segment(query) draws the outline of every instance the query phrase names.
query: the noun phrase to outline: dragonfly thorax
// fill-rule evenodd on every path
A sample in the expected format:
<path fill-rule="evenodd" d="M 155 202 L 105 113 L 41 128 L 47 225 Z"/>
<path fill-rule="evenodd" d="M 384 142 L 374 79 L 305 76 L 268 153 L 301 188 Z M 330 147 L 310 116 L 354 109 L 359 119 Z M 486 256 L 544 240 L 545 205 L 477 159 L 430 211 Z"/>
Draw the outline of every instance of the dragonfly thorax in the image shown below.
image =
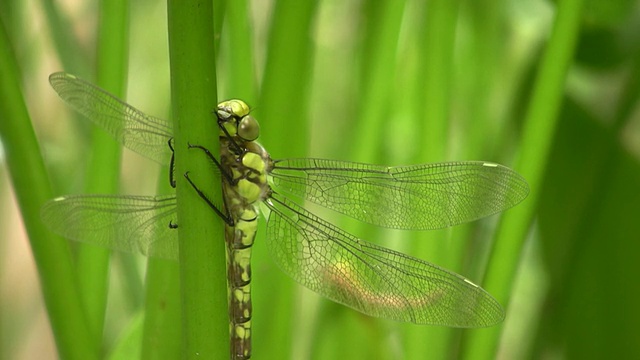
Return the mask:
<path fill-rule="evenodd" d="M 221 164 L 231 181 L 223 186 L 227 199 L 232 199 L 227 205 L 232 217 L 242 213 L 243 209 L 254 206 L 256 202 L 264 200 L 268 196 L 269 190 L 266 177 L 269 167 L 272 162 L 269 155 L 263 147 L 255 141 L 259 134 L 259 124 L 252 116 L 248 115 L 249 109 L 245 102 L 238 100 L 230 100 L 218 104 L 217 115 L 221 130 L 220 138 L 221 148 Z"/>

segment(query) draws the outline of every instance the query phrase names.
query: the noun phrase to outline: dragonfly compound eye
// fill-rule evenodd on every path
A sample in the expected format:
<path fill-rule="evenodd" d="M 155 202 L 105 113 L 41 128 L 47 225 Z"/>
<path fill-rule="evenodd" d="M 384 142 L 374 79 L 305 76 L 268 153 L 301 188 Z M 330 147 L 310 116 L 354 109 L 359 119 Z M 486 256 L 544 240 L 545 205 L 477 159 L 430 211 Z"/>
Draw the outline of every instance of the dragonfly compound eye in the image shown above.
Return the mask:
<path fill-rule="evenodd" d="M 260 132 L 259 124 L 255 118 L 249 115 L 245 116 L 239 121 L 237 131 L 238 135 L 243 139 L 247 141 L 252 141 L 256 140 L 259 136 L 259 130 Z"/>

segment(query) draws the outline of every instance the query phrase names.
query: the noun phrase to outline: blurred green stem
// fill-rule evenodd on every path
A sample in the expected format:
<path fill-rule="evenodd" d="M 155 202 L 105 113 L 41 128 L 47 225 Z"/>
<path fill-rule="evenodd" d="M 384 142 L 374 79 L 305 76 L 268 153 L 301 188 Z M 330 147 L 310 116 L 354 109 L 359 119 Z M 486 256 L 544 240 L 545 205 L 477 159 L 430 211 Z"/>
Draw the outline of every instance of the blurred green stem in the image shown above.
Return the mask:
<path fill-rule="evenodd" d="M 128 10 L 129 4 L 127 0 L 108 1 L 104 0 L 100 4 L 98 35 L 98 57 L 97 82 L 99 86 L 120 98 L 124 98 L 126 83 L 128 44 Z M 84 305 L 89 319 L 92 333 L 99 341 L 102 337 L 108 290 L 109 267 L 110 251 L 98 246 L 83 244 L 79 246 L 77 258 L 78 277 Z M 92 157 L 88 168 L 86 193 L 114 194 L 118 192 L 121 146 L 102 129 L 94 127 L 92 135 Z"/>
<path fill-rule="evenodd" d="M 425 119 L 415 126 L 420 130 L 423 140 L 418 156 L 420 162 L 440 162 L 447 159 L 447 148 L 449 133 L 454 46 L 459 7 L 459 0 L 432 0 L 425 4 L 425 24 L 421 34 L 419 47 L 421 62 L 416 81 L 418 82 L 415 107 L 417 119 Z M 408 358 L 413 359 L 427 353 L 435 359 L 445 359 L 450 352 L 451 337 L 454 333 L 452 329 L 437 327 L 413 327 L 405 330 L 407 341 L 406 351 Z M 447 244 L 438 232 L 423 232 L 416 235 L 420 238 L 414 241 L 412 254 L 419 254 L 419 256 L 451 269 L 458 269 L 457 260 L 461 255 L 461 249 L 454 253 L 451 244 Z M 465 244 L 461 240 L 453 244 Z"/>
<path fill-rule="evenodd" d="M 384 123 L 390 111 L 388 101 L 393 89 L 393 80 L 396 74 L 389 69 L 395 69 L 399 37 L 406 1 L 395 1 L 379 2 L 373 1 L 368 4 L 372 15 L 367 24 L 367 37 L 361 58 L 363 71 L 360 90 L 362 94 L 359 100 L 357 123 L 354 127 L 358 135 L 353 137 L 350 157 L 355 161 L 371 162 L 375 159 L 379 145 L 383 139 Z"/>
<path fill-rule="evenodd" d="M 54 46 L 64 69 L 73 69 L 73 73 L 82 77 L 87 78 L 91 75 L 91 66 L 86 62 L 87 56 L 78 56 L 83 53 L 78 40 L 73 31 L 73 27 L 71 23 L 58 9 L 59 2 L 51 0 L 42 0 L 43 7 L 49 27 Z"/>
<path fill-rule="evenodd" d="M 180 322 L 180 284 L 179 279 L 180 273 L 179 263 L 163 259 L 149 258 L 147 264 L 145 287 L 145 308 L 144 325 L 141 348 L 141 359 L 176 359 L 180 358 L 182 342 Z M 166 168 L 162 168 L 158 181 L 157 192 L 163 194 L 175 192 L 170 188 Z"/>
<path fill-rule="evenodd" d="M 289 154 L 306 154 L 308 144 L 309 122 L 292 119 L 292 114 L 307 114 L 308 101 L 313 54 L 313 42 L 312 37 L 314 21 L 317 13 L 318 1 L 277 0 L 275 4 L 270 22 L 267 55 L 259 104 L 256 108 L 255 114 L 269 130 L 262 137 L 266 147 L 274 154 L 284 154 L 285 149 Z M 257 342 L 263 345 L 259 352 L 278 359 L 290 359 L 293 346 L 285 346 L 294 332 L 292 317 L 288 317 L 283 321 L 282 314 L 292 314 L 297 310 L 294 303 L 294 284 L 277 270 L 269 273 L 271 284 L 269 291 L 273 294 L 279 294 L 269 304 L 268 308 L 256 304 L 255 312 L 260 314 L 260 322 L 255 328 L 261 339 Z M 254 251 L 254 259 L 265 259 L 269 256 L 261 251 L 261 247 L 255 246 Z M 292 134 L 296 134 L 296 141 L 291 141 Z"/>
<path fill-rule="evenodd" d="M 0 23 L 0 120 L 0 134 L 11 179 L 29 239 L 39 275 L 42 292 L 58 350 L 59 357 L 63 359 L 78 360 L 97 359 L 99 353 L 97 344 L 89 331 L 88 322 L 82 309 L 70 252 L 67 242 L 46 230 L 40 219 L 40 208 L 52 195 L 48 178 L 22 94 L 20 83 L 20 72 L 14 58 L 14 54 L 5 31 L 4 23 Z"/>
<path fill-rule="evenodd" d="M 513 283 L 520 259 L 521 251 L 536 209 L 540 189 L 558 118 L 559 109 L 564 92 L 565 79 L 572 60 L 579 29 L 583 0 L 566 0 L 558 2 L 558 6 L 553 30 L 537 76 L 525 120 L 521 153 L 516 167 L 527 180 L 532 190 L 528 200 L 504 214 L 499 226 L 494 250 L 491 257 L 484 284 L 486 289 L 508 308 Z M 467 345 L 464 349 L 464 357 L 468 359 L 485 359 L 495 357 L 502 326 L 497 326 L 490 329 L 470 333 Z M 518 316 L 510 313 L 506 316 Z"/>

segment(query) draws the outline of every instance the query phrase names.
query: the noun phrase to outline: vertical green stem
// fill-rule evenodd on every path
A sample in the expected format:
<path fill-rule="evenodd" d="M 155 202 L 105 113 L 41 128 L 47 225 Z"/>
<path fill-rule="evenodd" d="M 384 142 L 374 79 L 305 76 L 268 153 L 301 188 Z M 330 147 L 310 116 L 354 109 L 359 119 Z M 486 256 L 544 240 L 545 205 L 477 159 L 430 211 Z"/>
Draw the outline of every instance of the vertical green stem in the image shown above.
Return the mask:
<path fill-rule="evenodd" d="M 495 90 L 503 75 L 499 71 L 500 51 L 505 42 L 500 39 L 504 9 L 507 5 L 504 0 L 479 0 L 466 3 L 470 29 L 469 34 L 471 38 L 468 45 L 462 53 L 465 59 L 461 60 L 462 68 L 461 83 L 467 91 L 463 93 L 466 116 L 466 120 L 464 124 L 464 144 L 460 150 L 463 159 L 485 159 L 486 154 L 493 154 L 501 139 L 495 138 L 497 123 L 493 118 L 492 110 L 495 106 L 492 102 L 495 97 Z M 486 151 L 490 149 L 494 152 Z"/>
<path fill-rule="evenodd" d="M 15 61 L 14 55 L 5 32 L 4 24 L 0 22 L 0 120 L 0 134 L 10 175 L 39 274 L 41 287 L 60 358 L 74 360 L 98 359 L 98 346 L 88 329 L 88 322 L 82 309 L 70 252 L 67 242 L 46 230 L 40 219 L 40 208 L 52 195 L 44 165 L 22 94 L 20 80 L 20 71 Z"/>
<path fill-rule="evenodd" d="M 214 14 L 211 2 L 196 0 L 182 1 L 168 1 L 169 44 L 173 113 L 174 118 L 179 237 L 182 319 L 183 359 L 225 359 L 229 357 L 225 247 L 223 236 L 223 223 L 189 185 L 182 175 L 188 172 L 190 177 L 204 191 L 220 185 L 213 175 L 210 162 L 202 152 L 188 149 L 188 143 L 202 145 L 218 153 L 218 129 L 210 111 L 217 106 L 214 37 Z"/>
<path fill-rule="evenodd" d="M 228 97 L 241 99 L 251 106 L 257 102 L 257 87 L 256 74 L 254 68 L 255 58 L 252 47 L 253 43 L 249 20 L 248 0 L 235 0 L 228 3 L 227 11 L 227 32 L 224 34 L 229 44 L 227 68 L 229 73 L 226 83 Z"/>
<path fill-rule="evenodd" d="M 52 0 L 43 0 L 42 4 L 50 30 L 50 34 L 56 49 L 56 53 L 60 58 L 63 68 L 68 69 L 72 69 L 73 73 L 82 77 L 88 78 L 92 67 L 88 64 L 86 56 L 80 56 L 82 52 L 77 38 L 73 32 L 73 27 L 71 23 L 58 9 L 59 2 Z"/>
<path fill-rule="evenodd" d="M 180 322 L 180 270 L 178 262 L 162 259 L 148 258 L 145 282 L 144 315 L 144 325 L 141 348 L 141 359 L 179 359 L 182 347 L 182 340 Z M 167 171 L 164 167 L 159 178 L 159 183 L 157 187 L 158 193 L 165 194 L 174 191 L 170 188 Z"/>
<path fill-rule="evenodd" d="M 373 14 L 368 25 L 367 43 L 362 55 L 363 79 L 360 90 L 363 94 L 360 99 L 356 129 L 359 134 L 353 138 L 351 158 L 355 161 L 372 161 L 372 157 L 381 142 L 384 128 L 384 122 L 391 110 L 387 101 L 393 89 L 392 83 L 397 56 L 398 41 L 405 7 L 405 1 L 399 1 L 377 2 L 373 1 L 369 5 Z"/>
<path fill-rule="evenodd" d="M 179 271 L 178 263 L 162 259 L 149 258 L 147 266 L 144 327 L 141 348 L 141 359 L 179 359 L 182 343 L 180 322 Z"/>
<path fill-rule="evenodd" d="M 423 43 L 421 57 L 424 61 L 418 77 L 423 86 L 418 93 L 421 98 L 420 104 L 424 115 L 423 135 L 425 139 L 420 156 L 422 162 L 440 162 L 446 159 L 447 143 L 451 101 L 451 89 L 453 65 L 453 58 L 459 1 L 441 0 L 427 2 L 425 26 L 422 38 Z"/>
<path fill-rule="evenodd" d="M 424 140 L 421 145 L 422 150 L 419 154 L 419 162 L 441 162 L 447 159 L 447 144 L 450 119 L 451 96 L 454 46 L 459 4 L 457 0 L 433 0 L 426 3 L 426 18 L 421 36 L 420 53 L 421 64 L 417 78 L 419 83 L 416 119 L 423 122 L 415 127 L 421 130 L 420 138 Z M 451 329 L 439 327 L 417 327 L 409 325 L 410 329 L 406 329 L 406 353 L 409 358 L 416 358 L 422 354 L 428 353 L 436 359 L 446 358 L 450 350 L 451 337 L 454 333 Z M 453 270 L 454 260 L 461 254 L 452 252 L 452 247 L 442 236 L 442 232 L 422 232 L 412 236 L 412 253 L 440 265 Z"/>
<path fill-rule="evenodd" d="M 538 73 L 527 112 L 522 144 L 522 151 L 517 168 L 527 180 L 531 188 L 530 197 L 522 204 L 506 213 L 503 217 L 498 230 L 495 248 L 491 256 L 485 283 L 486 289 L 504 305 L 508 304 L 514 278 L 518 268 L 522 248 L 535 212 L 552 139 L 558 121 L 557 116 L 563 94 L 566 75 L 572 60 L 580 23 L 583 0 L 567 0 L 558 2 L 558 8 L 553 30 Z M 467 345 L 464 350 L 464 357 L 468 359 L 474 358 L 483 359 L 494 357 L 503 326 L 497 326 L 490 329 L 474 332 L 469 336 Z M 510 313 L 506 316 L 518 316 Z"/>
<path fill-rule="evenodd" d="M 269 131 L 264 133 L 261 137 L 271 154 L 306 154 L 308 143 L 308 122 L 303 119 L 307 113 L 311 68 L 313 53 L 312 28 L 318 5 L 316 1 L 277 0 L 273 9 L 268 42 L 267 55 L 259 104 L 256 108 L 256 116 Z M 295 333 L 291 316 L 282 321 L 282 314 L 291 314 L 295 312 L 293 283 L 277 269 L 264 275 L 264 281 L 271 281 L 270 293 L 279 295 L 270 297 L 269 302 L 254 301 L 256 317 L 254 329 L 257 333 L 254 350 L 254 354 L 267 354 L 274 358 L 284 359 L 291 358 L 292 345 L 289 339 Z M 254 249 L 254 263 L 269 258 L 259 243 Z M 291 134 L 295 134 L 296 141 L 291 141 Z"/>
<path fill-rule="evenodd" d="M 99 86 L 120 98 L 124 98 L 126 83 L 128 44 L 128 0 L 119 0 L 117 1 L 102 1 L 99 14 L 100 20 L 98 31 L 98 61 L 97 78 Z M 82 244 L 79 249 L 77 263 L 78 269 L 79 283 L 83 298 L 83 303 L 89 319 L 92 333 L 97 339 L 101 339 L 103 330 L 108 288 L 109 250 L 97 246 Z M 91 193 L 114 194 L 118 191 L 121 148 L 119 144 L 102 129 L 94 127 L 92 139 L 92 157 L 88 168 L 86 192 Z"/>

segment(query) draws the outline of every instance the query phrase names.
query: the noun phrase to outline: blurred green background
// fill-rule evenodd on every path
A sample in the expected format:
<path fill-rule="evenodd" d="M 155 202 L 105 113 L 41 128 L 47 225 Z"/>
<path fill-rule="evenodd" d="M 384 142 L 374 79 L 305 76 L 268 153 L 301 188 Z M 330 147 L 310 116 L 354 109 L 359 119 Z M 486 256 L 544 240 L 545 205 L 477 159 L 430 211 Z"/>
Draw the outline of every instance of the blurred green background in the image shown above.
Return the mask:
<path fill-rule="evenodd" d="M 452 329 L 402 324 L 367 317 L 324 299 L 296 285 L 271 263 L 261 235 L 257 237 L 253 259 L 254 359 L 451 359 L 456 358 L 543 359 L 640 358 L 637 323 L 640 319 L 640 266 L 636 263 L 640 248 L 640 119 L 637 102 L 640 88 L 640 2 L 628 0 L 490 0 L 468 1 L 442 0 L 332 0 L 316 1 L 214 1 L 218 29 L 211 39 L 217 46 L 218 99 L 241 98 L 251 105 L 262 129 L 261 142 L 275 158 L 308 156 L 394 165 L 455 160 L 487 160 L 513 167 L 529 180 L 532 194 L 521 205 L 500 215 L 452 229 L 417 234 L 375 229 L 340 218 L 330 219 L 359 236 L 451 269 L 481 284 L 505 306 L 506 322 L 490 329 Z M 21 88 L 55 195 L 84 193 L 94 146 L 90 123 L 67 108 L 48 85 L 47 75 L 60 69 L 90 80 L 103 77 L 101 67 L 123 68 L 127 102 L 151 115 L 170 118 L 170 84 L 166 2 L 149 0 L 126 3 L 120 30 L 101 32 L 102 38 L 123 43 L 127 51 L 116 61 L 97 56 L 98 26 L 105 5 L 94 1 L 43 2 L 1 1 L 0 17 L 19 70 Z M 0 168 L 0 230 L 0 359 L 58 359 L 38 278 L 7 167 Z M 103 333 L 95 339 L 103 357 L 128 358 L 139 351 L 140 316 L 143 312 L 145 258 L 125 254 L 112 255 Z M 100 167 L 98 173 L 120 180 L 114 193 L 155 195 L 157 181 L 164 182 L 167 170 L 124 150 L 120 172 Z M 2 111 L 10 100 L 3 88 Z M 3 166 L 12 153 L 0 154 Z M 7 112 L 1 112 L 0 121 L 8 121 Z M 1 133 L 3 143 L 13 134 Z"/>

